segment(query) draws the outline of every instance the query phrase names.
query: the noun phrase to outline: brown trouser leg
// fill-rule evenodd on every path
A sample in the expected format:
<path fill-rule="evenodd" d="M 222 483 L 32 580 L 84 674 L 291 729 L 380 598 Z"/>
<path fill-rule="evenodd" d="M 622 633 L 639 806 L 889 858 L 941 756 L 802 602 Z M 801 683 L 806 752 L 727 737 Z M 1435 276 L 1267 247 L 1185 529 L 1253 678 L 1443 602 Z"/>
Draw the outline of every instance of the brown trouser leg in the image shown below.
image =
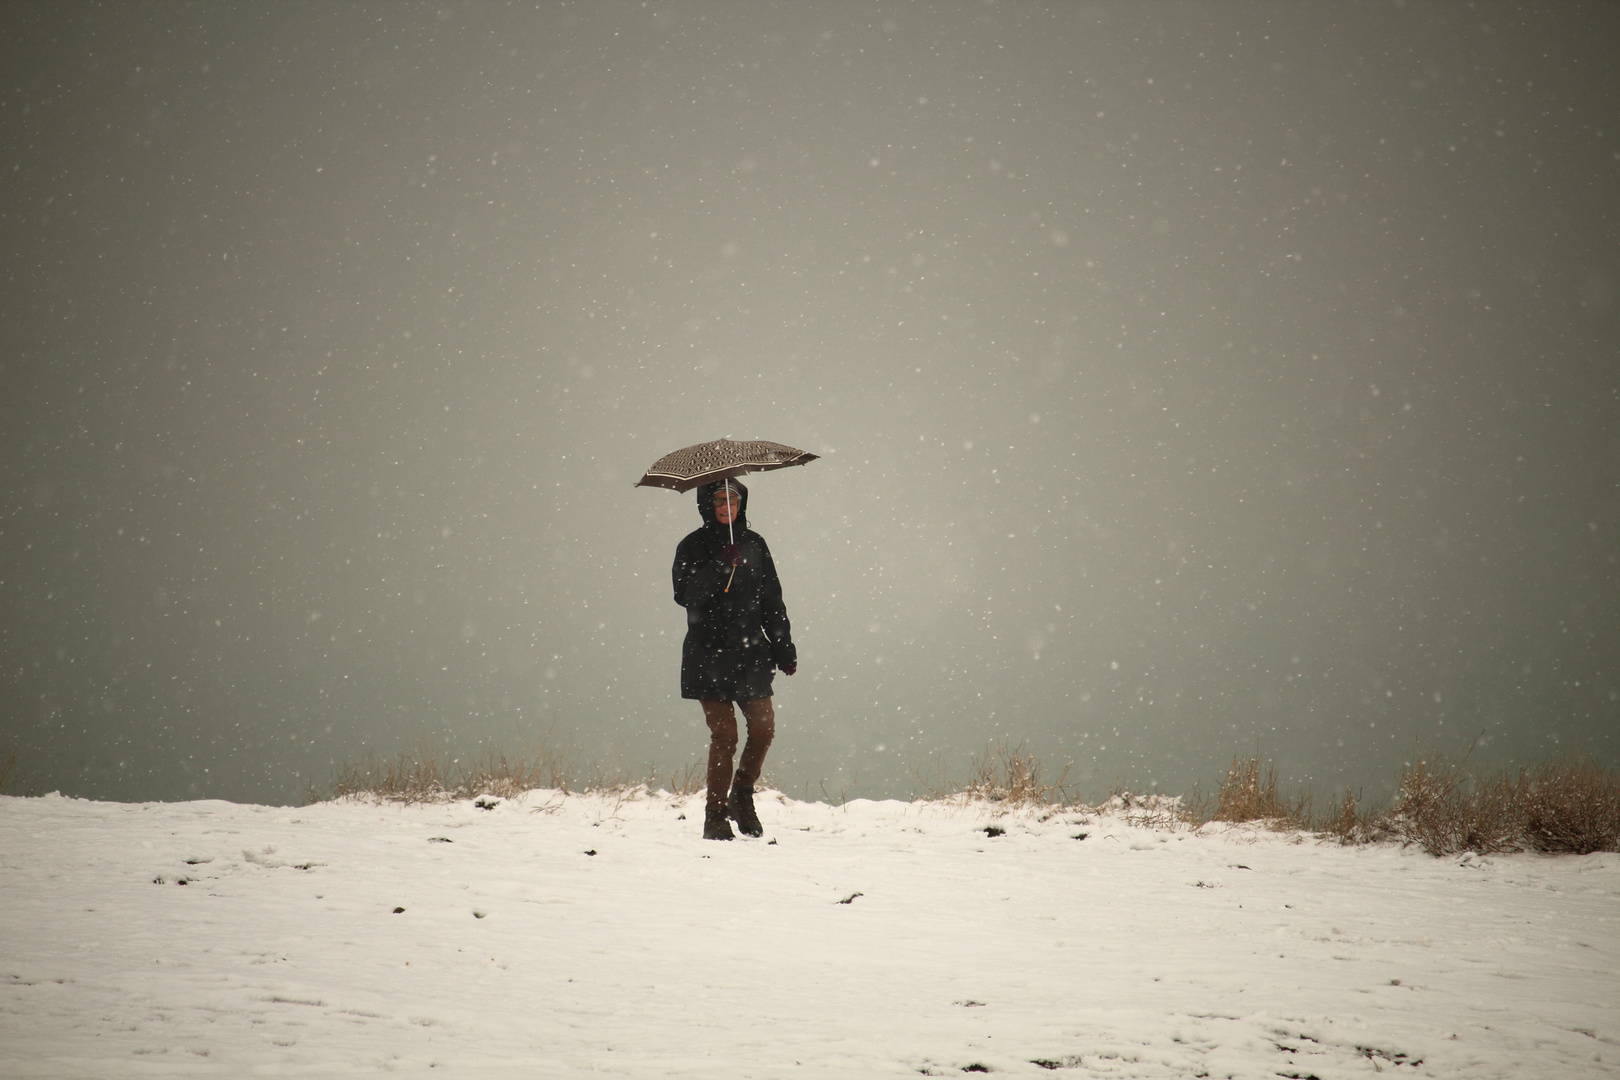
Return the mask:
<path fill-rule="evenodd" d="M 738 727 L 731 701 L 702 700 L 701 704 L 711 735 L 707 776 L 707 810 L 723 812 L 726 806 L 732 781 L 732 767 L 738 741 Z M 747 724 L 747 740 L 735 773 L 737 780 L 751 787 L 759 777 L 765 756 L 774 737 L 774 711 L 769 697 L 739 702 Z"/>

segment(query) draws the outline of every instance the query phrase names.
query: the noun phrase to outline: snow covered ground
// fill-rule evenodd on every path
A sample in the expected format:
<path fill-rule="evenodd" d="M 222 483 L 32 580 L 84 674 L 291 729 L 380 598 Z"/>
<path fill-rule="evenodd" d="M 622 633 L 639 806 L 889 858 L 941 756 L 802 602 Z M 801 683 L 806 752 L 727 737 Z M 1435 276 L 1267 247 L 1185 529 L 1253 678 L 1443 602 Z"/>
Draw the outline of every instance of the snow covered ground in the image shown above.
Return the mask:
<path fill-rule="evenodd" d="M 658 795 L 627 800 L 538 793 L 494 805 L 264 807 L 226 803 L 110 804 L 60 798 L 0 799 L 0 1074 L 6 1077 L 339 1076 L 384 1072 L 479 1077 L 895 1077 L 983 1072 L 1025 1077 L 1620 1077 L 1620 855 L 1436 859 L 1399 847 L 1343 848 L 1250 830 L 1158 831 L 1107 816 L 858 800 L 842 807 L 763 797 L 764 841 L 701 842 L 701 801 Z"/>

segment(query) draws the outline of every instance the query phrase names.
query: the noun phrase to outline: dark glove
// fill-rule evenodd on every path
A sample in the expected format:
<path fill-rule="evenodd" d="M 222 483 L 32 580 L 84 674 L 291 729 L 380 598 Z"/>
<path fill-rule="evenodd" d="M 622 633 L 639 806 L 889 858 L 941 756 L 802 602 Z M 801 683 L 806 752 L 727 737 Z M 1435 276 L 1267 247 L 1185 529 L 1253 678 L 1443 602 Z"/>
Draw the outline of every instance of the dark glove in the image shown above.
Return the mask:
<path fill-rule="evenodd" d="M 795 674 L 797 667 L 796 663 L 788 663 L 780 666 L 780 670 L 784 675 L 791 676 Z"/>
<path fill-rule="evenodd" d="M 740 545 L 736 543 L 731 543 L 722 548 L 720 555 L 720 560 L 728 566 L 735 567 L 740 564 L 741 558 Z"/>

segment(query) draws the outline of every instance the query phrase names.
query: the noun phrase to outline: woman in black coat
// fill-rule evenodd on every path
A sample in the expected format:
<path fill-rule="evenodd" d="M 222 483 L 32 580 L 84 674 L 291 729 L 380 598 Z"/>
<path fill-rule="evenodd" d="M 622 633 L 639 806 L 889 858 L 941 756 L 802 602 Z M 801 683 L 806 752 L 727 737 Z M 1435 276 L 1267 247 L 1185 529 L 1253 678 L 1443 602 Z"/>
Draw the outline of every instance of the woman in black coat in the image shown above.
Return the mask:
<path fill-rule="evenodd" d="M 764 538 L 746 527 L 747 489 L 734 479 L 702 485 L 696 494 L 703 525 L 679 542 L 672 570 L 675 601 L 686 609 L 688 629 L 682 649 L 681 697 L 700 701 L 711 735 L 707 777 L 707 799 L 703 834 L 706 839 L 732 839 L 728 816 L 750 837 L 764 833 L 753 806 L 753 789 L 774 734 L 774 713 L 771 702 L 773 669 L 792 676 L 796 669 L 796 652 L 776 570 Z M 733 778 L 732 764 L 739 736 L 733 702 L 740 706 L 747 724 L 747 742 Z"/>

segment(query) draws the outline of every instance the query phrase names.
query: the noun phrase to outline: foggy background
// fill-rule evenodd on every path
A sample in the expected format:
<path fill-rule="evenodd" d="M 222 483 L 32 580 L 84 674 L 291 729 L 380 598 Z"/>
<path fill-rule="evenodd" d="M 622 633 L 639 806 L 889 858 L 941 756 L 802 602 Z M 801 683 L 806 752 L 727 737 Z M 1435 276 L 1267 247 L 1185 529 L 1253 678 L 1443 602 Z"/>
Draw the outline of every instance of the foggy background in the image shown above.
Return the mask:
<path fill-rule="evenodd" d="M 823 455 L 807 467 L 751 477 L 750 521 L 774 550 L 801 656 L 798 675 L 777 680 L 778 737 L 766 775 L 791 794 L 907 795 L 916 768 L 946 760 L 957 774 L 994 738 L 1022 744 L 1094 795 L 1117 781 L 1175 791 L 1214 781 L 1232 754 L 1272 757 L 1288 783 L 1385 791 L 1402 761 L 1437 750 L 1490 766 L 1582 752 L 1620 764 L 1620 7 L 1610 4 L 656 3 L 12 3 L 0 17 L 0 733 L 39 789 L 111 799 L 295 800 L 339 763 L 415 750 L 566 749 L 583 765 L 677 771 L 707 746 L 698 706 L 677 697 L 683 611 L 672 602 L 668 568 L 678 539 L 700 523 L 691 497 L 630 486 L 658 455 L 720 435 L 782 441 Z"/>

